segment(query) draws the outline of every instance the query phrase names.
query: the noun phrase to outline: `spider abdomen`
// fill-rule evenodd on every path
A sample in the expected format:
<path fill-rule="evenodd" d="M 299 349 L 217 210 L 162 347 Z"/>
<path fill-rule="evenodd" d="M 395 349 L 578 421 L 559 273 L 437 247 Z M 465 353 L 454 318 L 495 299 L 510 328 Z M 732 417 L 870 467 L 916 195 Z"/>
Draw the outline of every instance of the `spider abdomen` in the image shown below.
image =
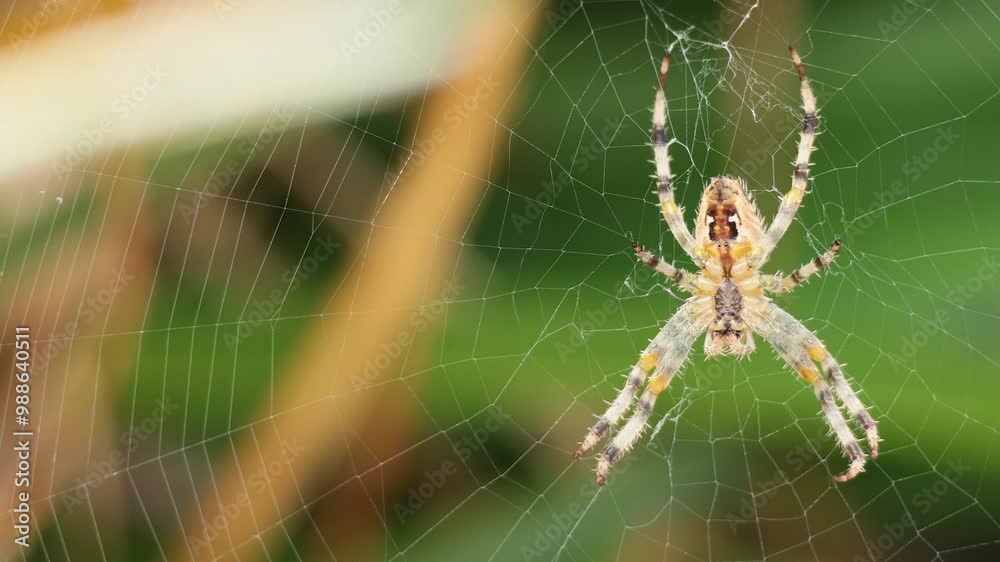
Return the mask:
<path fill-rule="evenodd" d="M 723 354 L 746 355 L 753 351 L 754 345 L 750 332 L 742 318 L 744 299 L 736 283 L 730 277 L 726 277 L 716 290 L 714 297 L 715 319 L 710 326 L 706 338 L 705 352 L 710 356 Z"/>
<path fill-rule="evenodd" d="M 738 319 L 742 308 L 742 296 L 738 288 L 731 278 L 727 277 L 719 286 L 716 292 L 714 299 L 716 311 L 719 318 L 730 319 Z"/>

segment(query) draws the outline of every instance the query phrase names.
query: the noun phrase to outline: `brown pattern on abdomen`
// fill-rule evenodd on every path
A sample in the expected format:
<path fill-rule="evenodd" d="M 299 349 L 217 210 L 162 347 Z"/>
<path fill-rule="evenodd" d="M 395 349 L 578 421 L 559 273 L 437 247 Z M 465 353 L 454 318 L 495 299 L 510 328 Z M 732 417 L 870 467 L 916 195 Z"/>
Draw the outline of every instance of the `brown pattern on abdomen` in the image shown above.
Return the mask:
<path fill-rule="evenodd" d="M 706 214 L 714 220 L 709 226 L 709 236 L 712 241 L 732 241 L 736 239 L 738 235 L 738 227 L 736 221 L 730 221 L 731 217 L 737 217 L 737 211 L 735 205 L 731 203 L 716 203 L 709 206 Z"/>
<path fill-rule="evenodd" d="M 742 310 L 742 296 L 732 279 L 727 277 L 722 284 L 718 287 L 714 300 L 715 307 L 717 315 L 717 319 L 725 325 L 727 329 L 735 322 L 740 321 L 740 314 Z"/>

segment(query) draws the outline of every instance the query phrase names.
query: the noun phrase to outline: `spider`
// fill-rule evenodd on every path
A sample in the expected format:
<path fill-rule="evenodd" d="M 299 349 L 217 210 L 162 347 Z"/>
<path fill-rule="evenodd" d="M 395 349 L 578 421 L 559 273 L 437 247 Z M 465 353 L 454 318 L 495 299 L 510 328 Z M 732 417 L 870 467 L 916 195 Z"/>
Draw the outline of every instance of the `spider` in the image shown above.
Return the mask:
<path fill-rule="evenodd" d="M 693 237 L 675 200 L 669 161 L 664 87 L 670 55 L 663 56 L 653 111 L 652 143 L 658 182 L 657 191 L 663 216 L 674 238 L 700 269 L 697 274 L 678 268 L 636 244 L 632 244 L 639 260 L 691 294 L 644 350 L 620 393 L 585 437 L 575 456 L 578 460 L 618 423 L 650 377 L 633 415 L 599 456 L 596 474 L 597 484 L 603 485 L 613 464 L 635 444 L 647 425 L 656 400 L 685 361 L 699 333 L 706 332 L 705 353 L 709 358 L 723 354 L 746 356 L 755 350 L 754 333 L 760 335 L 814 390 L 826 420 L 850 462 L 847 471 L 835 477 L 836 482 L 847 482 L 863 471 L 867 457 L 835 401 L 835 394 L 864 431 L 872 459 L 877 458 L 879 438 L 875 421 L 849 384 L 840 366 L 821 341 L 799 321 L 770 301 L 767 294 L 787 293 L 831 264 L 841 247 L 838 239 L 827 251 L 787 276 L 759 272 L 786 231 L 801 204 L 808 181 L 810 160 L 819 124 L 816 101 L 796 48 L 788 48 L 799 76 L 804 113 L 792 183 L 769 227 L 765 226 L 742 178 L 715 177 L 702 193 Z"/>

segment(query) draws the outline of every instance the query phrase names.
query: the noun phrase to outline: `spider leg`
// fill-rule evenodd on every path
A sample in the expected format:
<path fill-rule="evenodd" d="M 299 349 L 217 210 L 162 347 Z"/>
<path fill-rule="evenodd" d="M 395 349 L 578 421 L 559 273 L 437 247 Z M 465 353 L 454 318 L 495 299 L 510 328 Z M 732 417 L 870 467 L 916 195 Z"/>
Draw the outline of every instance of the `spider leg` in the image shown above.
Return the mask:
<path fill-rule="evenodd" d="M 656 373 L 651 379 L 634 413 L 623 428 L 618 432 L 613 440 L 604 450 L 599 458 L 596 479 L 598 485 L 603 485 L 612 466 L 623 455 L 628 452 L 644 431 L 658 396 L 668 385 L 675 371 L 658 368 Z"/>
<path fill-rule="evenodd" d="M 876 458 L 878 454 L 878 441 L 877 424 L 847 382 L 839 365 L 816 336 L 797 320 L 775 305 L 770 304 L 765 318 L 755 321 L 754 329 L 769 342 L 782 358 L 806 380 L 812 384 L 827 422 L 836 436 L 845 454 L 850 460 L 850 466 L 844 474 L 834 477 L 839 482 L 844 482 L 853 478 L 863 471 L 866 461 L 866 456 L 857 439 L 846 423 L 841 411 L 834 401 L 835 392 L 859 425 L 865 430 L 872 458 Z M 822 377 L 814 362 L 819 362 L 833 387 Z"/>
<path fill-rule="evenodd" d="M 691 293 L 695 292 L 694 282 L 697 276 L 683 269 L 677 268 L 672 264 L 667 262 L 658 256 L 647 250 L 637 243 L 633 243 L 633 247 L 639 260 L 646 265 L 667 277 L 681 288 Z"/>
<path fill-rule="evenodd" d="M 787 293 L 792 291 L 800 284 L 804 282 L 813 275 L 820 272 L 828 267 L 837 256 L 841 245 L 840 240 L 836 240 L 832 245 L 829 250 L 820 255 L 810 262 L 802 266 L 788 276 L 782 277 L 774 275 L 766 275 L 762 276 L 762 284 L 766 290 L 775 293 Z"/>
<path fill-rule="evenodd" d="M 816 100 L 799 56 L 795 48 L 789 47 L 790 52 L 800 79 L 801 95 L 803 101 L 804 115 L 791 187 L 784 197 L 775 218 L 768 228 L 761 249 L 761 264 L 774 248 L 787 230 L 801 204 L 808 181 L 810 158 L 814 147 L 819 121 Z"/>
<path fill-rule="evenodd" d="M 671 378 L 680 368 L 686 359 L 697 336 L 707 327 L 708 319 L 705 315 L 699 315 L 698 310 L 703 306 L 698 302 L 689 302 L 684 304 L 664 327 L 654 340 L 661 354 L 657 359 L 654 372 L 632 416 L 599 457 L 596 480 L 599 485 L 603 485 L 611 466 L 634 445 L 645 429 L 657 397 L 667 386 Z M 638 389 L 636 384 L 630 392 L 629 400 L 622 406 L 627 407 Z M 597 440 L 585 440 L 584 446 L 592 446 Z M 624 413 L 624 409 L 615 411 L 616 417 L 614 421 Z M 587 450 L 581 447 L 578 456 Z M 619 404 L 617 400 L 609 411 Z M 604 429 L 611 426 L 615 422 L 611 422 Z M 601 425 L 605 418 L 597 424 Z"/>
<path fill-rule="evenodd" d="M 833 432 L 837 437 L 846 455 L 851 461 L 846 472 L 833 478 L 838 482 L 845 482 L 851 480 L 863 471 L 866 463 L 866 457 L 859 443 L 847 424 L 840 409 L 834 401 L 832 392 L 828 384 L 816 373 L 812 382 L 816 396 L 821 405 L 822 412 Z"/>
<path fill-rule="evenodd" d="M 609 428 L 613 427 L 627 410 L 645 381 L 649 371 L 653 369 L 658 362 L 660 349 L 658 339 L 653 339 L 642 354 L 639 361 L 632 369 L 622 390 L 598 421 L 586 435 L 579 448 L 574 454 L 574 458 L 578 459 L 600 441 Z"/>
<path fill-rule="evenodd" d="M 658 182 L 657 189 L 662 214 L 672 234 L 687 254 L 698 262 L 695 256 L 696 243 L 683 219 L 682 209 L 678 207 L 675 201 L 668 146 L 668 133 L 666 121 L 667 113 L 667 105 L 664 89 L 666 77 L 669 66 L 669 55 L 664 53 L 659 76 L 659 84 L 655 97 L 653 115 L 653 124 L 651 136 Z"/>
<path fill-rule="evenodd" d="M 820 361 L 826 375 L 841 401 L 855 420 L 865 431 L 871 458 L 876 459 L 879 453 L 879 438 L 876 422 L 861 401 L 844 376 L 840 365 L 824 347 L 810 348 L 810 354 L 813 359 Z"/>

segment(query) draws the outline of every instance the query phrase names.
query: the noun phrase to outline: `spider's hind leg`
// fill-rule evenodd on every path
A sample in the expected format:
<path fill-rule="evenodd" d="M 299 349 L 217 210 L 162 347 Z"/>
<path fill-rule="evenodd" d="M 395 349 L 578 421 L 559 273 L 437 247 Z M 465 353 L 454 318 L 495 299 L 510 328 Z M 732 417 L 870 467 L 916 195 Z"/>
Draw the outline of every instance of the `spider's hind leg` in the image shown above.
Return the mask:
<path fill-rule="evenodd" d="M 598 460 L 596 480 L 599 485 L 603 485 L 611 468 L 617 460 L 631 449 L 642 434 L 646 427 L 657 398 L 667 387 L 672 377 L 678 372 L 690 353 L 693 344 L 698 335 L 708 326 L 708 316 L 704 314 L 705 304 L 699 301 L 690 301 L 679 309 L 656 337 L 660 343 L 662 354 L 659 358 L 652 376 L 632 416 L 603 451 Z"/>
<path fill-rule="evenodd" d="M 845 482 L 852 479 L 862 472 L 866 463 L 866 456 L 857 439 L 847 424 L 840 409 L 834 401 L 833 392 L 828 384 L 816 373 L 812 381 L 815 393 L 827 422 L 833 432 L 837 437 L 845 454 L 850 460 L 848 471 L 833 478 L 839 482 Z"/>
<path fill-rule="evenodd" d="M 878 458 L 880 440 L 877 429 L 877 424 L 846 379 L 839 364 L 833 356 L 822 346 L 808 348 L 809 356 L 815 360 L 819 361 L 826 375 L 841 401 L 858 424 L 865 432 L 870 451 L 870 455 L 872 459 Z"/>
<path fill-rule="evenodd" d="M 834 400 L 834 393 L 830 386 L 822 377 L 804 351 L 798 358 L 785 359 L 799 374 L 802 378 L 811 383 L 814 389 L 815 395 L 820 404 L 822 413 L 833 434 L 835 435 L 850 463 L 847 471 L 841 475 L 835 476 L 835 481 L 844 482 L 852 479 L 863 471 L 867 458 L 858 441 L 848 425 L 839 407 Z"/>
<path fill-rule="evenodd" d="M 674 372 L 669 370 L 658 367 L 657 372 L 651 379 L 633 415 L 626 424 L 616 435 L 612 442 L 608 444 L 599 458 L 596 479 L 597 485 L 603 485 L 612 466 L 620 457 L 629 451 L 644 431 L 653 410 L 658 395 L 666 389 Z"/>
<path fill-rule="evenodd" d="M 638 363 L 631 372 L 625 386 L 606 412 L 587 434 L 574 457 L 579 458 L 594 446 L 620 419 L 630 407 L 650 371 L 652 376 L 632 417 L 604 450 L 598 461 L 597 482 L 603 484 L 612 464 L 631 448 L 644 430 L 658 394 L 666 388 L 672 375 L 676 373 L 689 355 L 692 345 L 697 337 L 707 326 L 709 319 L 705 312 L 709 310 L 707 301 L 690 300 L 681 306 L 647 347 Z"/>
<path fill-rule="evenodd" d="M 834 400 L 835 393 L 866 434 L 871 458 L 877 458 L 879 437 L 876 423 L 845 379 L 840 366 L 815 335 L 796 319 L 772 303 L 767 311 L 766 320 L 753 327 L 800 376 L 812 384 L 826 421 L 837 438 L 850 463 L 848 470 L 835 478 L 839 483 L 849 480 L 863 472 L 867 457 Z M 829 381 L 823 379 L 814 362 L 818 362 Z"/>
<path fill-rule="evenodd" d="M 659 346 L 655 338 L 642 354 L 640 359 L 630 372 L 624 387 L 605 412 L 587 434 L 573 458 L 578 459 L 589 450 L 616 424 L 632 403 L 645 381 L 648 373 L 654 368 L 659 359 Z"/>

